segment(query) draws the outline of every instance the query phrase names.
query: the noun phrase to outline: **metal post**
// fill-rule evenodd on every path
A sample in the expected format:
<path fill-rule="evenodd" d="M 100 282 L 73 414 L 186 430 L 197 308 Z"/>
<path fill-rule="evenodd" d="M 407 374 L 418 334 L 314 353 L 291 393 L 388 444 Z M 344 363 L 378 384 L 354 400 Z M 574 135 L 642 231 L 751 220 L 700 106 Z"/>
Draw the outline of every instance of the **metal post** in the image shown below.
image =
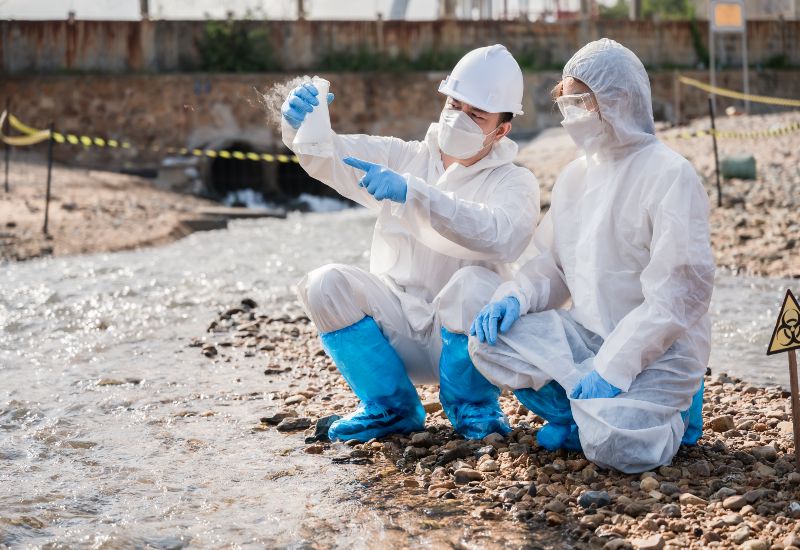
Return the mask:
<path fill-rule="evenodd" d="M 719 161 L 717 143 L 715 123 L 714 103 L 711 95 L 709 95 L 708 99 L 711 127 L 711 131 L 713 143 L 713 147 L 715 162 L 716 183 L 718 195 L 717 206 L 722 207 L 722 195 L 720 179 Z"/>
<path fill-rule="evenodd" d="M 790 383 L 792 410 L 792 416 L 796 465 L 799 472 L 800 470 L 800 385 L 798 381 L 797 363 L 795 350 L 789 350 Z"/>
<path fill-rule="evenodd" d="M 48 142 L 48 165 L 47 178 L 46 197 L 45 214 L 43 232 L 46 236 L 48 233 L 48 228 L 49 208 L 51 192 L 51 177 L 53 158 L 53 142 L 54 124 L 52 121 L 49 126 L 50 132 L 50 138 Z"/>
<path fill-rule="evenodd" d="M 744 29 L 742 35 L 743 40 L 742 47 L 743 79 L 744 93 L 749 96 L 749 78 L 748 55 L 747 24 L 746 12 L 744 12 L 743 17 Z M 745 111 L 749 116 L 750 112 L 750 103 L 749 98 L 746 98 L 744 102 L 745 106 Z M 743 10 L 745 9 L 743 5 Z"/>
<path fill-rule="evenodd" d="M 713 10 L 713 2 L 711 5 L 712 12 L 709 19 L 709 55 L 710 83 L 712 87 L 716 87 L 716 78 L 715 55 L 715 36 L 712 19 L 714 17 Z M 714 110 L 716 107 L 716 101 L 714 92 L 712 91 L 710 95 Z"/>
<path fill-rule="evenodd" d="M 681 124 L 682 119 L 681 114 L 682 105 L 681 104 L 681 87 L 680 76 L 678 71 L 673 71 L 673 89 L 674 111 L 674 119 L 673 124 L 677 125 Z"/>
<path fill-rule="evenodd" d="M 4 143 L 4 155 L 5 163 L 4 161 L 5 178 L 4 189 L 7 194 L 10 191 L 9 184 L 9 174 L 10 152 L 10 146 L 8 143 Z M 9 131 L 9 123 L 8 118 L 10 114 L 10 99 L 6 98 L 5 106 L 6 116 L 4 123 L 4 134 L 8 135 Z"/>

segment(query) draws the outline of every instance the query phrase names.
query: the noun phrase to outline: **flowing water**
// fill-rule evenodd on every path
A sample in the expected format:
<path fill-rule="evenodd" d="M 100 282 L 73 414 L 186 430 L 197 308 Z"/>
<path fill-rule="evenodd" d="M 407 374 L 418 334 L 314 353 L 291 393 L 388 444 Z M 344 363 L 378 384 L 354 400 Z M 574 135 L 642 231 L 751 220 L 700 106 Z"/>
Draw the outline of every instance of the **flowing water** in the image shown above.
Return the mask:
<path fill-rule="evenodd" d="M 250 430 L 265 410 L 269 394 L 258 363 L 210 363 L 187 345 L 191 338 L 202 334 L 217 310 L 251 296 L 265 311 L 299 313 L 292 286 L 307 271 L 324 263 L 339 262 L 366 267 L 374 217 L 361 209 L 322 214 L 293 214 L 286 220 L 235 221 L 227 230 L 194 234 L 183 240 L 161 248 L 111 254 L 47 259 L 0 266 L 0 546 L 183 547 L 217 547 L 225 544 L 301 548 L 324 532 L 335 533 L 332 545 L 357 547 L 388 543 L 385 520 L 358 505 L 356 466 L 331 465 L 328 458 L 303 454 L 298 437 Z M 713 300 L 714 348 L 710 367 L 763 384 L 787 384 L 785 360 L 763 355 L 788 281 L 719 276 Z"/>

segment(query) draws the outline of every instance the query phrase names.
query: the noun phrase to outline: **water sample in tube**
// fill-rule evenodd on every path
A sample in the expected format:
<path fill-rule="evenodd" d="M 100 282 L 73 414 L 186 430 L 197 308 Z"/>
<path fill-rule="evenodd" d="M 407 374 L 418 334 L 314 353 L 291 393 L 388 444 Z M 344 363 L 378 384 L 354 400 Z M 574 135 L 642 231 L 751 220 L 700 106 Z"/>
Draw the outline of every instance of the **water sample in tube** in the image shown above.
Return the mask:
<path fill-rule="evenodd" d="M 330 86 L 330 82 L 315 75 L 310 81 L 318 90 L 319 105 L 315 106 L 312 112 L 308 113 L 297 132 L 292 145 L 295 153 L 323 157 L 331 157 L 333 152 L 332 133 L 327 98 Z"/>

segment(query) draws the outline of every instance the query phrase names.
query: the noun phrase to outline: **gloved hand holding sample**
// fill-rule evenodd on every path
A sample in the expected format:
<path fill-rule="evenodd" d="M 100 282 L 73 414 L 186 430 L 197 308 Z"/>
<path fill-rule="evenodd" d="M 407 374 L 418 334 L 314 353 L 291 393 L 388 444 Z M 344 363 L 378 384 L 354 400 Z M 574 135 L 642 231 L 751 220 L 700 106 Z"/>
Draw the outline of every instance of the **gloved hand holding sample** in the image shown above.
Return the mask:
<path fill-rule="evenodd" d="M 281 111 L 284 120 L 295 129 L 299 129 L 307 114 L 312 112 L 315 107 L 319 105 L 318 92 L 317 88 L 312 83 L 308 82 L 296 87 L 289 95 L 284 102 L 282 106 Z M 334 93 L 327 93 L 327 103 L 329 104 L 334 100 Z"/>

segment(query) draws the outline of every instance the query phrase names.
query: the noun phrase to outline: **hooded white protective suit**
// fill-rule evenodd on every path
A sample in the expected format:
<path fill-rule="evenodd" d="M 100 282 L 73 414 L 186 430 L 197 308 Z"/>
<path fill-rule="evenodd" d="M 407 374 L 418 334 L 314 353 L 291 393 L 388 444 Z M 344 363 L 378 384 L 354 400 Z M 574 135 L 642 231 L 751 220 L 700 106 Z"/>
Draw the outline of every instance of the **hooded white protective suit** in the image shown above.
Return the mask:
<path fill-rule="evenodd" d="M 507 389 L 539 388 L 554 379 L 569 393 L 579 379 L 594 368 L 603 378 L 624 391 L 615 398 L 570 400 L 585 456 L 594 462 L 626 472 L 641 472 L 670 462 L 677 451 L 686 427 L 680 413 L 688 408 L 701 382 L 709 356 L 710 324 L 707 312 L 712 292 L 714 268 L 709 236 L 708 197 L 690 163 L 655 139 L 649 80 L 643 65 L 633 53 L 616 42 L 604 38 L 580 49 L 564 68 L 563 77 L 574 77 L 589 86 L 597 98 L 603 123 L 602 133 L 586 142 L 585 155 L 570 163 L 559 176 L 553 190 L 551 207 L 537 229 L 535 243 L 540 254 L 524 266 L 513 280 L 499 285 L 491 300 L 513 295 L 519 299 L 524 314 L 494 347 L 471 338 L 469 351 L 478 370 L 493 383 Z M 570 311 L 555 310 L 571 298 Z"/>
<path fill-rule="evenodd" d="M 468 167 L 456 163 L 444 170 L 437 140 L 437 123 L 431 124 L 424 141 L 404 141 L 396 138 L 361 135 L 333 135 L 333 157 L 299 156 L 300 165 L 312 176 L 353 201 L 378 212 L 370 258 L 370 272 L 346 265 L 328 265 L 311 272 L 299 284 L 298 293 L 312 321 L 321 332 L 332 332 L 354 324 L 367 315 L 373 317 L 406 366 L 410 379 L 417 384 L 437 382 L 441 347 L 440 326 L 454 332 L 466 333 L 474 316 L 484 304 L 483 298 L 497 286 L 494 274 L 507 281 L 512 275 L 511 265 L 529 245 L 539 214 L 539 186 L 532 172 L 512 164 L 518 148 L 513 141 L 503 137 L 482 160 Z M 358 184 L 364 173 L 342 163 L 342 157 L 351 156 L 385 166 L 405 176 L 408 185 L 405 203 L 378 201 Z M 282 127 L 283 141 L 290 149 L 296 131 L 284 121 Z M 487 269 L 466 269 L 455 273 L 466 266 L 479 266 Z M 485 289 L 474 294 L 474 287 Z"/>

